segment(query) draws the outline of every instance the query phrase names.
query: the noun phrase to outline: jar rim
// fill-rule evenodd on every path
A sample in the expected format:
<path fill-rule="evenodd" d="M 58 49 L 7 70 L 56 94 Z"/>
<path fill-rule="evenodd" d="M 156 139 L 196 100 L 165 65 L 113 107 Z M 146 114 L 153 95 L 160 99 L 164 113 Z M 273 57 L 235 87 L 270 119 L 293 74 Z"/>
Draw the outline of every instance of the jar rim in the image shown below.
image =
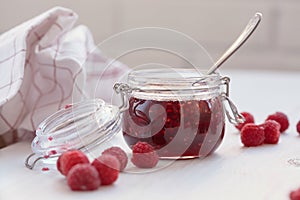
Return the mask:
<path fill-rule="evenodd" d="M 134 70 L 128 74 L 128 83 L 132 91 L 131 95 L 137 98 L 144 99 L 149 99 L 161 101 L 172 101 L 177 100 L 181 101 L 197 99 L 209 99 L 220 95 L 220 90 L 222 83 L 222 78 L 219 73 L 215 73 L 210 75 L 206 75 L 199 70 L 190 68 L 176 68 L 172 69 L 168 68 L 160 68 L 149 69 L 144 69 Z"/>
<path fill-rule="evenodd" d="M 128 75 L 128 83 L 131 88 L 137 88 L 143 90 L 163 90 L 167 88 L 172 90 L 193 89 L 207 89 L 213 87 L 219 86 L 221 83 L 221 77 L 219 73 L 214 73 L 210 75 L 205 75 L 205 72 L 197 69 L 189 68 L 154 68 L 150 69 L 146 68 L 147 69 L 139 69 L 131 71 Z"/>

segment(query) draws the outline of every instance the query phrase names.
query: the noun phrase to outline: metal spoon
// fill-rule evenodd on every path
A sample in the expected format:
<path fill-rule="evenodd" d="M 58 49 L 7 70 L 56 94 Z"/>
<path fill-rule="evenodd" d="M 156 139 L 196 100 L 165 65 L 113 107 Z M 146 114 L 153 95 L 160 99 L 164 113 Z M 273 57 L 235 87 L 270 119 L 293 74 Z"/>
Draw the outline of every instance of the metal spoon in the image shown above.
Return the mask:
<path fill-rule="evenodd" d="M 224 62 L 240 48 L 251 35 L 254 31 L 260 22 L 262 18 L 262 14 L 260 13 L 256 13 L 250 20 L 244 30 L 236 40 L 226 51 L 214 64 L 207 72 L 206 74 L 209 75 L 215 72 Z"/>

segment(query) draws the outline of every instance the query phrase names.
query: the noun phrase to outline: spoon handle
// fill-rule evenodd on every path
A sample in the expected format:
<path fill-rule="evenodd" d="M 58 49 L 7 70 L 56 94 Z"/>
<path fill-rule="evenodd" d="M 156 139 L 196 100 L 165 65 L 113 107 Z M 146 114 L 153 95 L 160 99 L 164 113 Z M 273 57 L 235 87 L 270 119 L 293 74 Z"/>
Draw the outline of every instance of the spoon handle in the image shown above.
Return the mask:
<path fill-rule="evenodd" d="M 256 13 L 250 20 L 245 28 L 238 38 L 236 40 L 227 50 L 214 64 L 207 72 L 207 75 L 209 75 L 213 73 L 232 55 L 240 48 L 251 35 L 254 31 L 258 25 L 262 18 L 262 14 L 260 13 Z"/>

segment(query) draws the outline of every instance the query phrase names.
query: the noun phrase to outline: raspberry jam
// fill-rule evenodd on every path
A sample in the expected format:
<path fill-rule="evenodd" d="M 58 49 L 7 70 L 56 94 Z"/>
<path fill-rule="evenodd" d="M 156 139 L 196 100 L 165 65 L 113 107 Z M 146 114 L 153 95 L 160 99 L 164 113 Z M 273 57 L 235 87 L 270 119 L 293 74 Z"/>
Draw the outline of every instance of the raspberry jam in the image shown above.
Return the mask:
<path fill-rule="evenodd" d="M 223 106 L 224 94 L 222 86 L 224 83 L 220 74 L 203 75 L 195 69 L 190 69 L 182 68 L 173 70 L 156 68 L 157 69 L 146 69 L 134 70 L 128 74 L 128 85 L 122 87 L 128 91 L 126 98 L 127 105 L 123 112 L 122 126 L 123 136 L 127 144 L 131 147 L 139 141 L 148 143 L 155 148 L 160 158 L 171 159 L 183 159 L 200 157 L 204 157 L 212 153 L 220 144 L 224 136 L 224 110 Z"/>
<path fill-rule="evenodd" d="M 175 101 L 167 100 L 163 101 L 153 100 L 148 100 L 132 97 L 129 100 L 129 109 L 123 113 L 123 135 L 127 144 L 131 147 L 139 141 L 147 142 L 155 148 L 161 158 L 190 158 L 206 156 L 213 152 L 218 147 L 224 136 L 224 116 L 222 102 L 220 97 L 217 96 L 213 98 L 205 100 L 195 100 Z"/>

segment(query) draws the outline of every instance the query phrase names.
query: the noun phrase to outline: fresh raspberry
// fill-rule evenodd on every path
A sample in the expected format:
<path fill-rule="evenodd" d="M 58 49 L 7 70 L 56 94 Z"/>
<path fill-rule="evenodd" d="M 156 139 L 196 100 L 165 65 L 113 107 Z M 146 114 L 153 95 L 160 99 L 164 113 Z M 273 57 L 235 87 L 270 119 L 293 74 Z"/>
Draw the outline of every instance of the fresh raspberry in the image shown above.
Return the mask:
<path fill-rule="evenodd" d="M 240 114 L 244 116 L 245 120 L 244 122 L 237 125 L 236 127 L 240 132 L 244 126 L 249 123 L 254 123 L 255 121 L 253 115 L 247 112 L 241 112 Z"/>
<path fill-rule="evenodd" d="M 300 188 L 294 191 L 291 191 L 290 196 L 290 200 L 300 200 Z"/>
<path fill-rule="evenodd" d="M 108 154 L 104 154 L 97 158 L 92 162 L 92 164 L 97 170 L 99 174 L 99 176 L 101 180 L 101 184 L 104 185 L 109 185 L 116 181 L 119 175 L 120 163 L 116 157 Z"/>
<path fill-rule="evenodd" d="M 112 147 L 107 149 L 101 154 L 107 154 L 115 156 L 119 161 L 120 163 L 120 171 L 123 171 L 125 168 L 128 162 L 128 158 L 126 153 L 119 147 Z"/>
<path fill-rule="evenodd" d="M 281 128 L 280 126 L 280 131 L 281 133 L 288 129 L 289 125 L 289 123 L 287 115 L 283 114 L 285 113 L 279 112 L 277 112 L 273 114 L 268 116 L 266 120 L 274 120 L 276 121 L 280 124 Z"/>
<path fill-rule="evenodd" d="M 72 167 L 80 163 L 89 163 L 89 161 L 86 155 L 82 152 L 78 150 L 73 150 L 65 152 L 58 158 L 57 163 L 57 168 L 62 174 L 66 176 Z"/>
<path fill-rule="evenodd" d="M 242 128 L 241 133 L 241 140 L 244 145 L 244 146 L 249 147 L 254 146 L 258 146 L 264 143 L 265 136 L 264 135 L 264 131 L 263 127 L 256 125 L 252 123 L 248 123 Z"/>
<path fill-rule="evenodd" d="M 277 144 L 279 140 L 280 134 L 280 124 L 277 122 L 273 120 L 267 120 L 266 122 L 262 124 L 263 129 L 264 127 L 264 132 L 265 138 L 264 143 L 271 144 Z"/>
<path fill-rule="evenodd" d="M 300 135 L 300 121 L 299 121 L 296 126 L 297 131 Z"/>
<path fill-rule="evenodd" d="M 73 167 L 72 168 L 69 172 L 67 176 L 67 182 L 69 186 L 72 190 L 78 190 L 82 191 L 89 190 L 93 190 L 97 189 L 100 185 L 101 182 L 99 176 L 98 172 L 95 167 L 89 164 L 85 163 L 83 164 L 78 164 Z"/>
<path fill-rule="evenodd" d="M 61 167 L 61 157 L 63 156 L 59 156 L 59 157 L 56 163 L 57 170 L 62 174 L 63 174 Z"/>
<path fill-rule="evenodd" d="M 153 147 L 149 144 L 145 142 L 137 142 L 133 147 L 133 154 L 131 160 L 134 165 L 140 168 L 152 168 L 156 166 L 158 162 L 159 158 L 156 152 Z"/>

